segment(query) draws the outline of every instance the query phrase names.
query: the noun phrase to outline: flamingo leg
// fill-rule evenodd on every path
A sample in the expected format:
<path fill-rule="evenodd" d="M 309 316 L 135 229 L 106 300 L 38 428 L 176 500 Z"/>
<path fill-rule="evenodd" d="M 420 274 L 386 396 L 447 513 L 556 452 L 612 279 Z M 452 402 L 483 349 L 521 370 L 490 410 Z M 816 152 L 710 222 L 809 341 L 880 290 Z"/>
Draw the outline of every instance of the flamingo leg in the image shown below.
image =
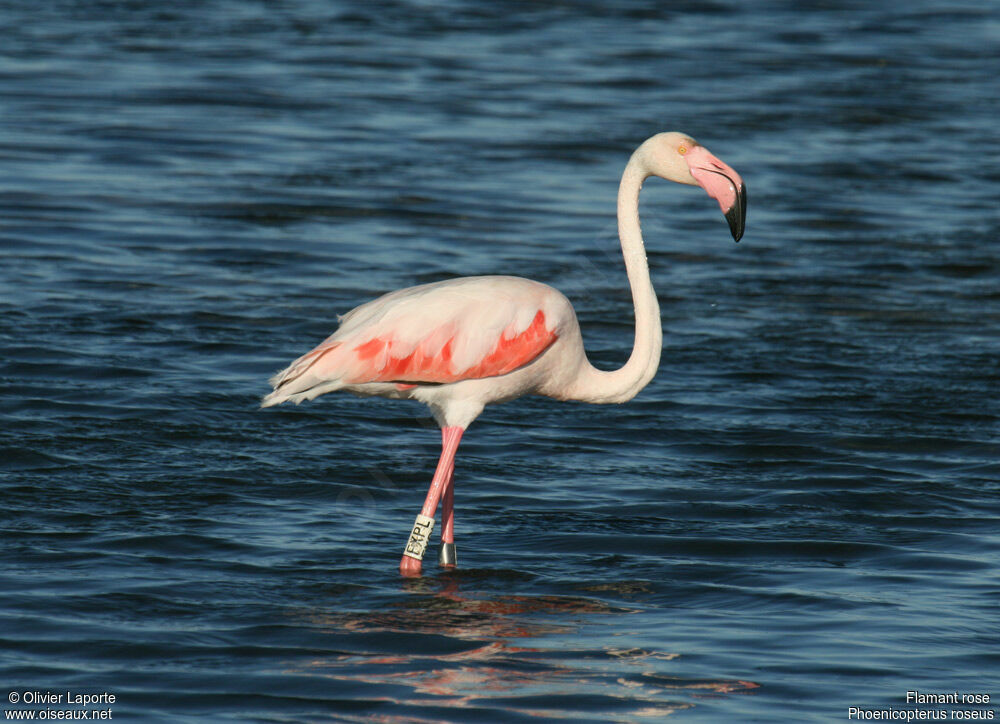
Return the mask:
<path fill-rule="evenodd" d="M 454 463 L 450 467 L 442 501 L 442 521 L 441 544 L 439 551 L 439 565 L 446 568 L 454 568 L 457 564 L 457 559 L 454 538 Z"/>
<path fill-rule="evenodd" d="M 422 569 L 422 560 L 434 523 L 434 517 L 438 504 L 448 485 L 454 469 L 454 460 L 464 429 L 459 426 L 442 428 L 442 450 L 437 467 L 420 514 L 417 517 L 400 563 L 400 573 L 405 576 L 419 576 Z"/>

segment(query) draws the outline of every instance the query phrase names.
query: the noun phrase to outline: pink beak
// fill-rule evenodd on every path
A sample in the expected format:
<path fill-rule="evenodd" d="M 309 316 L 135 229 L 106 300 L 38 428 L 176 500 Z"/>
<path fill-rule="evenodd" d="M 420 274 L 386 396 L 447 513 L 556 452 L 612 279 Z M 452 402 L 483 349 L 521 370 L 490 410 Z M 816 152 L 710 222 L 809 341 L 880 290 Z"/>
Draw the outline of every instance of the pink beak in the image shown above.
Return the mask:
<path fill-rule="evenodd" d="M 720 160 L 701 145 L 692 147 L 684 157 L 695 180 L 711 197 L 717 200 L 729 224 L 734 240 L 738 242 L 744 233 L 745 225 L 747 198 L 746 186 L 740 176 L 729 166 Z"/>

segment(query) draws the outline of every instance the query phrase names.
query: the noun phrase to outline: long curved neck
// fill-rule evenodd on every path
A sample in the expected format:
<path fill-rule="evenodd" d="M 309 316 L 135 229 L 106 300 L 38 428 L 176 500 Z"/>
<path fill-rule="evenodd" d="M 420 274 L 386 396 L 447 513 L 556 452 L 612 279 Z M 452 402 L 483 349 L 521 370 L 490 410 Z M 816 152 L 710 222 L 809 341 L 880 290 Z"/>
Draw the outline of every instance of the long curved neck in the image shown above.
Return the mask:
<path fill-rule="evenodd" d="M 626 364 L 616 371 L 602 371 L 585 362 L 573 387 L 573 399 L 595 403 L 620 403 L 631 399 L 650 382 L 658 368 L 662 347 L 662 328 L 658 302 L 651 281 L 639 220 L 639 195 L 643 182 L 650 174 L 645 165 L 641 152 L 637 151 L 631 158 L 624 171 L 619 189 L 617 210 L 619 233 L 626 269 L 632 292 L 635 314 L 635 336 L 633 350 Z"/>

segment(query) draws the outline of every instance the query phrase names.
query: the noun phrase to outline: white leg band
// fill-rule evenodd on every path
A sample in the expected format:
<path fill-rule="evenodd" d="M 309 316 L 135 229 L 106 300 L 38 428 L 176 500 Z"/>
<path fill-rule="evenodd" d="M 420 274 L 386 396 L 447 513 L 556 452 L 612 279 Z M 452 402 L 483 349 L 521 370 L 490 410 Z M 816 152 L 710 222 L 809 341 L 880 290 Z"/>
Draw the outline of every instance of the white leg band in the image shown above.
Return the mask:
<path fill-rule="evenodd" d="M 434 524 L 434 519 L 418 513 L 410 537 L 404 551 L 404 555 L 420 561 L 422 560 L 427 547 Z"/>

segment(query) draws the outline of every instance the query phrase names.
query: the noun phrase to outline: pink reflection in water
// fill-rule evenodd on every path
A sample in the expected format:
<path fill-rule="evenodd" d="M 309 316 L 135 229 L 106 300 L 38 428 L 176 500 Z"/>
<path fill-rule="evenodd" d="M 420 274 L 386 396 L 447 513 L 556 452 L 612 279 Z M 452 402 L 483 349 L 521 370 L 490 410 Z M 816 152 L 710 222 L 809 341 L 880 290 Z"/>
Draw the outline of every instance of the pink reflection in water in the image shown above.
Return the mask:
<path fill-rule="evenodd" d="M 424 590 L 410 600 L 384 611 L 310 615 L 310 624 L 332 632 L 372 633 L 384 647 L 386 633 L 434 635 L 427 649 L 394 653 L 360 651 L 310 661 L 308 667 L 296 667 L 298 673 L 310 673 L 353 684 L 374 704 L 380 701 L 407 708 L 446 707 L 462 709 L 475 708 L 515 711 L 521 715 L 570 719 L 597 717 L 611 722 L 662 717 L 695 706 L 700 698 L 750 692 L 760 685 L 743 680 L 687 678 L 677 675 L 681 654 L 637 648 L 558 648 L 552 645 L 524 646 L 511 643 L 531 638 L 543 645 L 545 638 L 558 637 L 564 639 L 578 631 L 579 622 L 567 623 L 582 615 L 626 615 L 633 610 L 582 597 L 516 595 L 490 599 L 461 596 L 456 581 L 449 579 L 437 593 Z M 441 721 L 416 714 L 375 716 L 367 714 L 357 720 L 395 722 Z M 460 651 L 440 652 L 441 636 L 472 645 Z M 386 695 L 385 688 L 408 688 L 409 695 Z M 536 616 L 560 615 L 561 621 L 539 620 Z M 399 646 L 415 646 L 411 640 Z"/>

